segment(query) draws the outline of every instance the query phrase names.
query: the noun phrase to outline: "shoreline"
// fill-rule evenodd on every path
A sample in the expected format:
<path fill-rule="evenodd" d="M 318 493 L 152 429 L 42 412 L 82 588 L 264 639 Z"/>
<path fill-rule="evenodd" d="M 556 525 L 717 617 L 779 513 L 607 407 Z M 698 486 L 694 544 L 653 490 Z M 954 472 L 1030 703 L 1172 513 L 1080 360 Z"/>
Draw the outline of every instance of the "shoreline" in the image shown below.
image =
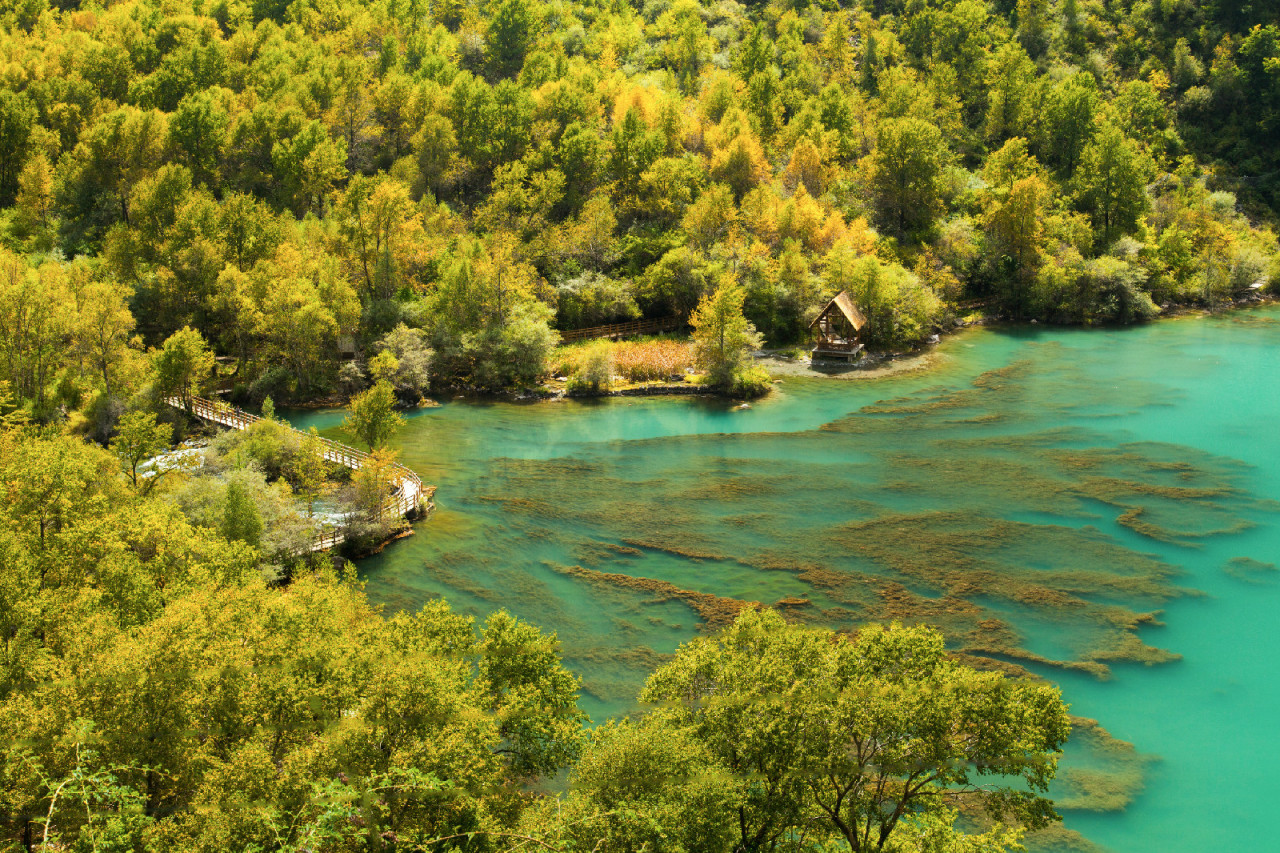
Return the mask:
<path fill-rule="evenodd" d="M 796 378 L 829 379 L 844 381 L 872 380 L 931 369 L 937 363 L 937 346 L 950 336 L 975 328 L 1038 326 L 1048 328 L 1090 328 L 1089 324 L 1055 324 L 1008 320 L 998 317 L 983 317 L 936 333 L 927 343 L 907 352 L 870 352 L 857 362 L 823 361 L 814 362 L 805 357 L 792 358 L 781 354 L 783 349 L 763 350 L 752 358 L 755 364 L 766 369 L 775 381 Z M 722 393 L 708 386 L 659 382 L 599 392 L 571 392 L 564 388 L 548 387 L 486 391 L 470 388 L 449 389 L 436 396 L 440 399 L 455 401 L 478 400 L 520 402 L 524 403 L 653 396 L 689 396 L 720 397 L 727 401 L 748 399 Z M 1216 311 L 1200 307 L 1181 305 L 1162 306 L 1160 315 L 1149 322 L 1212 316 L 1272 304 L 1280 300 L 1269 294 L 1256 293 L 1231 303 Z M 288 408 L 308 410 L 338 409 L 346 406 L 349 400 L 335 393 L 326 397 L 287 403 Z M 403 407 L 402 412 L 441 405 L 433 397 L 419 406 Z M 1091 328 L 1126 328 L 1108 325 Z"/>

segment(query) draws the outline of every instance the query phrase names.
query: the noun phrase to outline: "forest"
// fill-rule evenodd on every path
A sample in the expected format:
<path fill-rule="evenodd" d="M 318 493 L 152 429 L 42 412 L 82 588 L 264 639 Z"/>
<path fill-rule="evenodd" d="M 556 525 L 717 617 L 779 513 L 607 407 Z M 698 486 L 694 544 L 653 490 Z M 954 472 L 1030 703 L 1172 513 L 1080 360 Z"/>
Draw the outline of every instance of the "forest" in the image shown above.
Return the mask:
<path fill-rule="evenodd" d="M 1177 305 L 1211 307 L 1276 283 L 1280 42 L 1276 4 L 1140 0 L 866 0 L 862 3 L 606 2 L 332 0 L 87 3 L 6 0 L 0 14 L 0 376 L 38 420 L 86 411 L 102 438 L 148 384 L 147 355 L 187 327 L 204 336 L 239 400 L 305 401 L 371 385 L 365 363 L 401 325 L 416 337 L 433 386 L 499 389 L 532 385 L 546 373 L 557 331 L 640 317 L 686 317 L 712 292 L 730 287 L 756 331 L 775 346 L 797 342 L 824 299 L 848 289 L 868 317 L 871 346 L 907 348 L 973 310 L 1008 319 L 1090 324 L 1135 322 Z"/>
<path fill-rule="evenodd" d="M 706 632 L 655 667 L 632 716 L 589 727 L 554 637 L 501 611 L 479 626 L 441 602 L 391 616 L 370 605 L 350 564 L 297 553 L 328 471 L 270 416 L 274 403 L 353 397 L 352 423 L 371 449 L 386 443 L 397 404 L 436 390 L 527 388 L 560 369 L 587 388 L 610 378 L 599 353 L 564 355 L 558 333 L 637 317 L 719 324 L 720 349 L 698 338 L 689 351 L 714 382 L 733 390 L 758 382 L 740 355 L 756 345 L 794 346 L 824 301 L 845 289 L 867 315 L 870 346 L 902 351 L 971 316 L 1083 325 L 1136 323 L 1182 307 L 1214 310 L 1247 293 L 1280 288 L 1276 219 L 1280 209 L 1280 11 L 1276 4 L 1147 0 L 769 0 L 548 0 L 126 0 L 114 4 L 0 0 L 0 847 L 15 850 L 468 851 L 978 853 L 1004 850 L 1057 819 L 1046 793 L 1070 725 L 1056 689 L 957 664 L 930 628 L 892 625 L 833 634 L 748 608 L 719 633 Z M 145 467 L 190 426 L 166 401 L 188 401 L 216 379 L 237 403 L 265 407 L 265 426 L 213 442 L 207 476 Z M 382 506 L 376 482 L 364 490 L 366 508 Z"/>

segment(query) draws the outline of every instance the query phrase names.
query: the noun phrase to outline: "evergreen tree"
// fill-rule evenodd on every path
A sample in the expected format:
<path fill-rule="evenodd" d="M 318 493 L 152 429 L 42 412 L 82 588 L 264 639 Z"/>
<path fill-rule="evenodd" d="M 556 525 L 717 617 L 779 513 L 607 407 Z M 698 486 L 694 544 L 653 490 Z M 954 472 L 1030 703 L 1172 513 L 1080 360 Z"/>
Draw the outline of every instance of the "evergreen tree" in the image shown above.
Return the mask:
<path fill-rule="evenodd" d="M 531 0 L 502 0 L 493 19 L 490 23 L 487 34 L 487 42 L 490 65 L 497 76 L 510 76 L 519 72 L 535 36 L 536 21 Z"/>
<path fill-rule="evenodd" d="M 1134 143 L 1117 127 L 1107 123 L 1083 152 L 1077 179 L 1076 197 L 1081 209 L 1089 214 L 1093 224 L 1098 248 L 1105 249 L 1121 236 L 1133 233 L 1147 205 L 1145 187 L 1148 169 L 1145 159 Z"/>

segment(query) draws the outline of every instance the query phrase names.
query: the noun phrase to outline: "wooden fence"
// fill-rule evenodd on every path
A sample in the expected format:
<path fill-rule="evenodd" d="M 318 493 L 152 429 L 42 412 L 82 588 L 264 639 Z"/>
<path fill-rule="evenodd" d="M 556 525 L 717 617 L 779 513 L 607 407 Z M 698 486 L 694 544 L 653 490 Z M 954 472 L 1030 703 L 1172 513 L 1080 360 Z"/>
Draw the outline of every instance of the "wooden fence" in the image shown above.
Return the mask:
<path fill-rule="evenodd" d="M 658 319 L 629 321 L 621 323 L 560 332 L 562 344 L 597 338 L 618 338 L 658 333 L 680 329 L 688 322 L 678 316 Z"/>
<path fill-rule="evenodd" d="M 412 518 L 430 509 L 436 486 L 424 485 L 419 476 L 404 465 L 395 462 L 390 466 L 392 493 L 382 512 L 399 517 Z M 203 420 L 237 430 L 243 430 L 260 421 L 261 417 L 245 412 L 222 401 L 193 397 L 187 401 L 175 397 L 165 400 L 168 405 L 187 412 Z M 319 436 L 324 459 L 352 470 L 360 470 L 370 457 L 369 453 Z M 303 549 L 294 555 L 331 549 L 345 540 L 345 531 L 335 530 L 318 536 L 308 549 Z M 292 430 L 302 436 L 311 437 L 297 430 Z"/>

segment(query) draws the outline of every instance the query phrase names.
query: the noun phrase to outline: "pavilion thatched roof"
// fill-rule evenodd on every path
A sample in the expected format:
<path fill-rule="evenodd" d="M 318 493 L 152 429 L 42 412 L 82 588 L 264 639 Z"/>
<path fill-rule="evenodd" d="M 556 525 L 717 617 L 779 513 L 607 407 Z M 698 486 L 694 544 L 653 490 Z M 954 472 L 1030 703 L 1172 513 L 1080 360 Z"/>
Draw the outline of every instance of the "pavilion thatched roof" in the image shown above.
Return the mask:
<path fill-rule="evenodd" d="M 839 310 L 850 324 L 855 331 L 860 331 L 866 324 L 866 319 L 846 291 L 841 291 L 828 303 L 810 325 L 810 329 L 815 328 L 822 319 L 834 310 Z"/>

